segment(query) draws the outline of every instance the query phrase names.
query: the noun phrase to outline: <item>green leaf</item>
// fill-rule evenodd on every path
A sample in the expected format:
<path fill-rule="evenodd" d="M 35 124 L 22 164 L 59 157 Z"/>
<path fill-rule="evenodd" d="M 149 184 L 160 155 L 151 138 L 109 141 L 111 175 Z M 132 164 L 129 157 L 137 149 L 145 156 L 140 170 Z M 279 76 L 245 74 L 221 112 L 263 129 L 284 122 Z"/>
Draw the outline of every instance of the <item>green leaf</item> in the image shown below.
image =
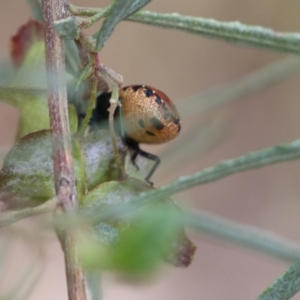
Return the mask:
<path fill-rule="evenodd" d="M 52 198 L 55 194 L 53 172 L 52 145 L 50 131 L 42 130 L 25 136 L 12 148 L 4 160 L 3 167 L 0 173 L 0 198 L 9 208 L 20 208 L 38 205 Z M 81 153 L 78 143 L 73 140 L 73 154 L 76 178 L 77 178 L 77 192 L 80 199 L 85 189 L 84 183 L 86 182 Z"/>
<path fill-rule="evenodd" d="M 116 163 L 111 142 L 111 137 L 108 130 L 97 130 L 97 132 L 92 133 L 81 140 L 78 138 L 79 144 L 80 142 L 85 164 L 85 169 L 87 180 L 88 190 L 90 190 L 102 183 L 108 181 L 120 179 L 121 173 Z M 117 146 L 121 158 L 124 162 L 127 149 L 120 138 L 116 138 Z"/>
<path fill-rule="evenodd" d="M 23 63 L 13 77 L 0 84 L 0 97 L 1 101 L 5 102 L 17 108 L 20 113 L 20 117 L 17 136 L 17 139 L 29 133 L 37 130 L 49 128 L 49 116 L 46 92 L 46 77 L 44 57 L 44 43 L 40 41 L 34 43 L 29 50 Z"/>
<path fill-rule="evenodd" d="M 178 249 L 174 249 L 174 244 L 179 247 L 184 246 L 186 241 L 183 239 L 181 234 L 183 231 L 179 216 L 180 212 L 171 200 L 162 200 L 157 204 L 145 207 L 137 210 L 133 209 L 132 213 L 128 214 L 121 214 L 120 216 L 97 222 L 93 225 L 92 233 L 89 234 L 85 233 L 79 244 L 80 250 L 80 256 L 86 268 L 94 270 L 112 270 L 133 275 L 142 275 L 150 273 L 156 269 L 163 260 L 175 255 L 175 257 Z M 120 182 L 108 182 L 101 185 L 92 191 L 85 197 L 82 209 L 84 214 L 92 218 L 98 213 L 102 212 L 111 207 L 117 207 L 125 203 L 130 204 L 131 199 L 136 195 L 152 188 L 143 182 L 135 179 L 130 179 Z"/>
<path fill-rule="evenodd" d="M 9 208 L 21 208 L 35 206 L 40 204 L 50 199 L 55 196 L 54 185 L 53 170 L 52 147 L 51 136 L 49 130 L 41 130 L 27 135 L 18 141 L 5 157 L 2 170 L 0 172 L 0 201 L 4 202 Z M 72 151 L 76 181 L 77 194 L 80 202 L 87 190 L 106 181 L 119 178 L 120 172 L 114 162 L 114 157 L 112 149 L 110 136 L 108 131 L 100 131 L 96 134 L 92 134 L 83 138 L 73 138 L 72 143 Z M 119 138 L 118 145 L 121 157 L 124 158 L 126 150 Z"/>
<path fill-rule="evenodd" d="M 73 134 L 77 132 L 78 126 L 78 117 L 75 106 L 73 105 L 69 105 L 68 108 L 69 120 L 70 128 L 70 132 Z"/>
<path fill-rule="evenodd" d="M 105 43 L 111 35 L 114 30 L 116 25 L 121 21 L 126 14 L 126 13 L 131 7 L 135 0 L 129 0 L 125 1 L 121 0 L 115 0 L 110 10 L 109 14 L 105 19 L 103 23 L 101 28 L 97 34 L 96 44 L 96 48 L 95 50 L 97 51 L 102 49 Z"/>
<path fill-rule="evenodd" d="M 45 57 L 44 41 L 35 41 L 28 51 L 24 60 L 21 66 L 12 77 L 4 79 L 0 84 L 0 100 L 15 107 L 19 111 L 20 115 L 16 140 L 17 140 L 31 132 L 50 128 L 47 95 L 46 89 L 47 85 L 46 82 Z M 77 131 L 77 114 L 74 107 L 69 107 L 69 115 L 71 131 L 73 133 Z"/>

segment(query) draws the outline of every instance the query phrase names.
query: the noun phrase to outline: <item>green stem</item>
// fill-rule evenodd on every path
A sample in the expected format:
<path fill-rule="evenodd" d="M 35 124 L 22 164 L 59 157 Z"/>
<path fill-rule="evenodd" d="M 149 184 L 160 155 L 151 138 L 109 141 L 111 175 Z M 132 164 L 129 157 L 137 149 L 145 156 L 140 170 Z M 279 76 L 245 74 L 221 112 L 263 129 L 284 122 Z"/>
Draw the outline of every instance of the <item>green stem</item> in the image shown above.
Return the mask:
<path fill-rule="evenodd" d="M 22 219 L 37 215 L 46 213 L 53 212 L 56 207 L 58 203 L 57 198 L 53 198 L 39 206 L 32 208 L 26 208 L 21 210 L 9 212 L 1 213 L 0 216 L 0 227 L 7 226 Z"/>
<path fill-rule="evenodd" d="M 250 153 L 236 158 L 223 161 L 216 165 L 205 169 L 193 175 L 183 176 L 172 182 L 157 189 L 153 189 L 147 192 L 143 192 L 138 196 L 131 200 L 130 205 L 128 204 L 120 205 L 117 209 L 111 210 L 106 210 L 105 212 L 98 214 L 97 220 L 106 219 L 110 217 L 132 211 L 150 203 L 156 202 L 174 194 L 196 186 L 219 180 L 228 176 L 236 173 L 258 168 L 281 162 L 285 162 L 291 160 L 295 160 L 300 158 L 300 140 L 297 140 L 289 144 L 277 145 L 277 146 Z"/>
<path fill-rule="evenodd" d="M 243 224 L 220 217 L 209 213 L 199 211 L 197 212 L 192 212 L 184 214 L 184 223 L 189 226 L 207 234 L 241 245 L 263 252 L 288 261 L 293 261 L 300 260 L 300 244 L 286 239 L 272 233 L 253 226 Z"/>
<path fill-rule="evenodd" d="M 270 64 L 245 76 L 240 79 L 213 88 L 198 95 L 194 95 L 190 98 L 185 99 L 184 104 L 176 105 L 179 111 L 185 114 L 189 114 L 202 113 L 220 106 L 225 105 L 236 100 L 240 100 L 244 96 L 254 93 L 286 79 L 300 72 L 300 59 L 297 57 L 289 57 Z"/>
<path fill-rule="evenodd" d="M 100 69 L 98 53 L 93 52 L 92 51 L 90 56 L 93 63 L 93 69 L 92 82 L 91 93 L 88 107 L 85 118 L 84 118 L 82 126 L 80 129 L 81 133 L 85 131 L 89 123 L 92 116 L 93 111 L 95 104 L 97 92 L 98 85 L 99 79 L 99 67 Z"/>
<path fill-rule="evenodd" d="M 108 14 L 112 7 L 112 4 L 104 9 L 99 11 L 95 14 L 89 18 L 84 19 L 82 18 L 78 18 L 77 16 L 76 20 L 79 27 L 83 29 L 86 28 L 88 28 L 97 22 L 102 18 Z"/>
<path fill-rule="evenodd" d="M 143 193 L 134 199 L 138 203 L 147 202 L 159 197 L 164 197 L 186 190 L 192 187 L 210 182 L 216 181 L 232 174 L 240 172 L 263 167 L 272 164 L 280 162 L 285 162 L 289 160 L 300 159 L 300 140 L 296 140 L 290 144 L 280 145 L 244 155 L 237 158 L 224 161 L 212 167 L 203 170 L 193 175 L 183 176 L 172 182 L 155 190 L 150 191 L 146 193 Z"/>

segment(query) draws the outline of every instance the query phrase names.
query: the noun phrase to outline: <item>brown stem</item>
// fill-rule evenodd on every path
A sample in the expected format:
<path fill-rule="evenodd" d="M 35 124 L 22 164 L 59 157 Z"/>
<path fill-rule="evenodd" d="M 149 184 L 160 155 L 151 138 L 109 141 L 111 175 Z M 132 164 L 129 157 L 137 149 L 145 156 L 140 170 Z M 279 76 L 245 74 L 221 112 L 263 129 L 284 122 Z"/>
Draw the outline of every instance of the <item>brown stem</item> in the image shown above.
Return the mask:
<path fill-rule="evenodd" d="M 58 197 L 66 210 L 73 210 L 77 207 L 76 200 L 76 195 L 74 173 L 72 163 L 71 139 L 68 118 L 67 101 L 66 86 L 65 71 L 64 46 L 61 38 L 54 29 L 53 25 L 54 21 L 58 20 L 64 17 L 63 12 L 65 11 L 64 2 L 57 0 L 43 0 L 43 9 L 45 24 L 46 63 L 48 79 L 48 100 L 50 119 L 50 126 L 52 134 L 53 155 L 54 165 L 55 188 L 57 193 L 63 185 L 64 196 L 58 194 Z"/>
<path fill-rule="evenodd" d="M 83 270 L 80 262 L 78 256 L 76 243 L 76 239 L 70 232 L 62 231 L 60 236 L 60 240 L 64 253 L 66 274 L 67 276 L 68 300 L 86 300 L 85 285 L 85 279 Z"/>
<path fill-rule="evenodd" d="M 65 57 L 63 41 L 54 29 L 53 23 L 68 16 L 68 0 L 43 0 L 42 4 L 45 27 L 46 62 L 48 83 L 48 100 L 50 119 L 50 126 L 52 134 L 53 159 L 54 165 L 54 175 L 55 187 L 58 199 L 64 209 L 64 213 L 75 212 L 78 206 L 77 201 L 76 194 L 74 170 L 73 166 L 71 140 L 68 117 L 66 85 L 65 70 Z M 66 270 L 69 300 L 86 300 L 84 278 L 84 274 L 76 253 L 76 242 L 71 232 L 64 229 L 60 237 L 65 256 Z"/>

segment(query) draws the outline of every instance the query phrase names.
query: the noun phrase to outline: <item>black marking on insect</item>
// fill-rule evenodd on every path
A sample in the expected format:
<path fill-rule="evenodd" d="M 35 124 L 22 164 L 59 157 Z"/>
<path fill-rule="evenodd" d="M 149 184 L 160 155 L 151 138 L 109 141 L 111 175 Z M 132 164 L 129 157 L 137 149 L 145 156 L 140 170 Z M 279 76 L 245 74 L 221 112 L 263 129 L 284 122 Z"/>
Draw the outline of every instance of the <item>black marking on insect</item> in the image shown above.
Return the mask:
<path fill-rule="evenodd" d="M 143 87 L 143 85 L 134 85 L 133 87 L 132 85 L 132 89 L 136 92 L 138 92 L 136 91 Z"/>
<path fill-rule="evenodd" d="M 161 98 L 157 96 L 156 95 L 155 102 L 160 105 L 163 103 L 163 102 Z"/>
<path fill-rule="evenodd" d="M 154 94 L 154 93 L 151 89 L 145 88 L 143 91 L 147 98 L 148 98 Z"/>
<path fill-rule="evenodd" d="M 150 136 L 155 136 L 155 134 L 154 133 L 147 130 L 146 129 L 146 134 L 148 134 Z"/>

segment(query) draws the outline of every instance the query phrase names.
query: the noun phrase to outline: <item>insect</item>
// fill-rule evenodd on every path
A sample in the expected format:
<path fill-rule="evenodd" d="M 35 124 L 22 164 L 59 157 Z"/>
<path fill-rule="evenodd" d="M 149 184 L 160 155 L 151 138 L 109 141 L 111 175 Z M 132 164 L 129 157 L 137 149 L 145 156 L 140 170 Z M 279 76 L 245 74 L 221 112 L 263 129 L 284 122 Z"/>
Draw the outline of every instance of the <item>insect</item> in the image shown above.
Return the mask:
<path fill-rule="evenodd" d="M 150 86 L 144 85 L 131 85 L 119 89 L 119 98 L 121 105 L 116 112 L 116 118 L 118 123 L 117 128 L 128 148 L 132 150 L 131 160 L 138 170 L 135 160 L 138 154 L 150 160 L 154 161 L 154 165 L 144 180 L 151 184 L 150 179 L 160 163 L 160 157 L 140 149 L 139 143 L 152 144 L 158 144 L 167 142 L 175 138 L 179 133 L 181 129 L 181 122 L 177 110 L 169 97 L 159 90 Z M 91 122 L 91 127 L 94 124 L 98 125 L 102 122 L 108 120 L 108 114 L 109 100 L 112 93 L 102 93 L 97 97 L 96 106 L 94 110 Z"/>

